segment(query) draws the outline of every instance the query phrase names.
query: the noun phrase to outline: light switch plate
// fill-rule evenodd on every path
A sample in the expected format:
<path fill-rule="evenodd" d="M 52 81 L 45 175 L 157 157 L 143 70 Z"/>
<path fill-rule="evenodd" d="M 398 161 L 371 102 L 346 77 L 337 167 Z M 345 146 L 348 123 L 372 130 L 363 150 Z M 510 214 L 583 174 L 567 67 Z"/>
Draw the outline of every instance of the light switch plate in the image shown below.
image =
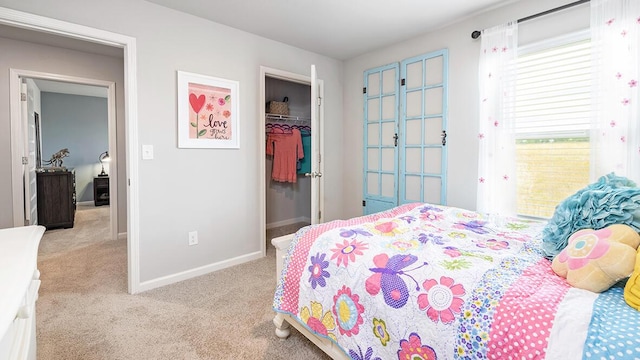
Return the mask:
<path fill-rule="evenodd" d="M 153 159 L 154 158 L 153 149 L 153 145 L 142 145 L 142 159 L 147 160 Z"/>
<path fill-rule="evenodd" d="M 198 243 L 198 232 L 196 231 L 192 231 L 188 233 L 188 243 L 190 246 L 197 245 Z"/>

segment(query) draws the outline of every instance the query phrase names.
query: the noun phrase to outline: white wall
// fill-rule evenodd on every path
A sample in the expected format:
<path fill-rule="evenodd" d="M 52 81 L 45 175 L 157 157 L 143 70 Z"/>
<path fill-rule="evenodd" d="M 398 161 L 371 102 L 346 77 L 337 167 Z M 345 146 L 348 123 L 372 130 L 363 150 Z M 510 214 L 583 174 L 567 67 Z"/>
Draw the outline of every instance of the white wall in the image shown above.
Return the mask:
<path fill-rule="evenodd" d="M 305 51 L 140 0 L 61 0 L 53 2 L 34 0 L 0 0 L 2 6 L 122 34 L 136 38 L 137 56 L 138 142 L 154 146 L 155 160 L 140 160 L 139 168 L 140 210 L 140 281 L 145 282 L 260 251 L 259 216 L 259 183 L 265 180 L 259 175 L 259 130 L 254 124 L 263 105 L 259 103 L 259 77 L 261 65 L 300 74 L 310 74 L 310 65 L 315 64 L 325 85 L 325 129 L 340 129 L 342 113 L 342 62 Z M 240 81 L 240 150 L 177 149 L 176 100 L 176 70 L 181 70 Z M 336 131 L 329 140 L 325 151 L 326 213 L 328 219 L 340 217 L 342 204 L 342 132 Z M 199 246 L 187 246 L 187 233 L 194 230 L 199 231 Z"/>
<path fill-rule="evenodd" d="M 344 180 L 344 217 L 358 216 L 363 213 L 362 201 L 363 147 L 363 98 L 362 92 L 364 71 L 376 67 L 445 48 L 449 48 L 449 110 L 447 138 L 448 153 L 447 194 L 448 205 L 471 209 L 476 207 L 477 176 L 478 90 L 478 64 L 480 41 L 471 39 L 471 31 L 485 29 L 557 7 L 574 1 L 542 0 L 521 0 L 514 4 L 480 14 L 419 37 L 345 61 L 344 96 L 344 134 L 343 148 L 345 157 L 343 162 Z M 524 42 L 530 42 L 561 32 L 589 26 L 589 3 L 576 8 L 520 24 L 520 39 Z"/>

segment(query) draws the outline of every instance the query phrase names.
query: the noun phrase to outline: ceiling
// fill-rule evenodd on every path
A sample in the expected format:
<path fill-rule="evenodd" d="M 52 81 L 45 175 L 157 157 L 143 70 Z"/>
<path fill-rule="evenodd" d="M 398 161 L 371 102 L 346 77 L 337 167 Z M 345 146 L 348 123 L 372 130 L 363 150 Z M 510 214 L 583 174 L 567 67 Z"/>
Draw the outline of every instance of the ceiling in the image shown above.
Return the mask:
<path fill-rule="evenodd" d="M 146 0 L 146 1 L 187 13 L 270 39 L 340 60 L 346 60 L 383 47 L 418 36 L 494 8 L 519 1 L 515 0 L 400 0 L 393 1 L 383 0 L 227 0 Z M 13 39 L 115 57 L 123 57 L 122 49 L 42 32 L 4 25 L 0 25 L 0 37 Z"/>
<path fill-rule="evenodd" d="M 519 0 L 406 0 L 324 0 L 235 0 L 231 1 L 211 0 L 204 2 L 200 0 L 146 0 L 153 3 L 197 16 L 270 39 L 340 60 L 346 60 L 376 49 L 417 36 L 483 12 Z M 0 37 L 102 55 L 123 58 L 122 49 L 43 32 L 0 24 Z M 51 81 L 38 80 L 37 85 L 44 91 L 93 96 L 107 96 L 105 88 Z"/>
<path fill-rule="evenodd" d="M 344 60 L 417 36 L 479 13 L 517 0 L 339 0 L 208 0 L 146 0 L 151 2 L 280 42 L 337 59 Z"/>

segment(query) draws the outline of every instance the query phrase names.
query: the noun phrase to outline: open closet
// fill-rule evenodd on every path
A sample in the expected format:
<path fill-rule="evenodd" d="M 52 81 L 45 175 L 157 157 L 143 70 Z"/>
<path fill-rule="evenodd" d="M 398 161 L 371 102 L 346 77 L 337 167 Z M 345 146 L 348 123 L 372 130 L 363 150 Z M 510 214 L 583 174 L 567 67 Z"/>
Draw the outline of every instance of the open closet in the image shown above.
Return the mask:
<path fill-rule="evenodd" d="M 311 85 L 267 76 L 265 80 L 265 89 L 266 111 L 265 120 L 266 156 L 265 171 L 266 193 L 266 225 L 267 229 L 300 223 L 311 223 L 311 178 L 304 175 L 311 172 L 311 135 L 313 130 L 311 126 Z M 271 100 L 285 104 L 288 111 L 282 111 L 282 104 L 270 105 Z"/>

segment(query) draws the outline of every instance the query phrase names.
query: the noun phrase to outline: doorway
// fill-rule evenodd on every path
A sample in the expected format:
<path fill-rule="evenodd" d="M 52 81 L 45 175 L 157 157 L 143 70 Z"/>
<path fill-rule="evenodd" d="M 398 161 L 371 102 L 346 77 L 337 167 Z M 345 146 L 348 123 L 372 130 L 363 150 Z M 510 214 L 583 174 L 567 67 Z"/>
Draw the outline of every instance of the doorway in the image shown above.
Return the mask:
<path fill-rule="evenodd" d="M 323 83 L 315 78 L 315 67 L 312 66 L 311 77 L 271 68 L 261 67 L 260 102 L 261 108 L 260 120 L 258 124 L 260 135 L 260 170 L 261 248 L 266 255 L 266 232 L 268 228 L 299 223 L 309 223 L 313 224 L 321 222 L 324 208 L 322 197 L 324 182 L 322 176 L 324 166 L 322 162 L 323 142 Z M 270 124 L 275 127 L 285 127 L 289 130 L 294 129 L 302 130 L 301 135 L 308 135 L 300 140 L 306 142 L 305 157 L 312 163 L 307 166 L 300 162 L 296 180 L 294 184 L 271 182 L 273 160 L 267 158 L 267 128 Z M 283 103 L 284 97 L 294 98 L 290 105 L 289 115 L 268 114 L 266 103 L 273 99 Z"/>
<path fill-rule="evenodd" d="M 42 138 L 47 136 L 47 132 L 42 132 L 42 125 L 57 123 L 48 127 L 49 143 L 53 143 L 54 147 L 49 149 L 52 153 L 60 147 L 65 148 L 72 147 L 69 156 L 74 169 L 75 205 L 93 199 L 92 187 L 96 186 L 94 176 L 99 175 L 98 162 L 104 150 L 110 155 L 109 175 L 99 180 L 107 180 L 110 198 L 110 237 L 113 241 L 118 238 L 118 177 L 117 164 L 115 83 L 101 80 L 79 78 L 57 74 L 12 69 L 10 76 L 10 92 L 15 91 L 14 83 L 20 84 L 20 98 L 22 104 L 11 104 L 12 109 L 20 109 L 20 116 L 12 116 L 12 128 L 22 128 L 23 149 L 28 162 L 20 168 L 14 168 L 14 173 L 22 173 L 24 191 L 23 195 L 14 187 L 14 204 L 23 202 L 14 208 L 14 226 L 41 224 L 37 220 L 37 193 L 35 189 L 36 173 L 48 157 L 48 153 L 39 161 L 41 154 L 38 150 L 42 144 Z M 43 114 L 41 105 L 42 94 L 55 98 L 55 103 L 61 104 L 55 107 L 64 113 L 54 120 L 54 114 Z M 72 109 L 75 105 L 85 109 L 83 116 L 75 122 Z M 17 208 L 24 208 L 22 220 L 18 216 Z M 106 119 L 106 123 L 95 123 L 96 119 Z M 32 118 L 35 109 L 38 113 L 37 120 Z M 22 156 L 14 153 L 12 157 Z M 96 155 L 92 157 L 86 153 Z M 98 130 L 103 129 L 104 133 Z"/>
<path fill-rule="evenodd" d="M 43 34 L 54 35 L 77 40 L 81 42 L 98 44 L 121 49 L 123 53 L 124 73 L 123 93 L 124 97 L 124 130 L 127 141 L 124 149 L 127 171 L 127 226 L 128 292 L 132 294 L 140 292 L 139 239 L 139 200 L 138 177 L 138 123 L 137 104 L 136 43 L 135 38 L 102 30 L 5 8 L 0 8 L 0 24 L 35 31 Z M 22 172 L 12 170 L 12 182 L 14 187 L 18 184 L 22 184 Z M 21 130 L 12 126 L 11 137 L 15 139 L 21 139 Z M 22 159 L 14 156 L 12 160 L 12 169 L 20 168 Z M 13 142 L 12 151 L 18 152 L 18 142 Z M 22 215 L 23 208 L 14 209 L 17 204 L 13 203 L 14 215 L 17 210 Z M 19 92 L 12 92 L 10 97 L 19 97 Z M 12 109 L 12 124 L 14 114 L 20 114 L 16 109 Z M 11 99 L 12 105 L 19 102 Z M 16 83 L 14 87 L 20 84 Z"/>
<path fill-rule="evenodd" d="M 311 136 L 313 130 L 311 126 L 310 85 L 297 83 L 271 77 L 267 77 L 265 83 L 265 96 L 269 104 L 273 98 L 280 100 L 274 102 L 283 107 L 271 106 L 271 110 L 267 109 L 265 130 L 267 139 L 266 173 L 266 204 L 267 230 L 279 227 L 302 223 L 311 224 L 311 178 L 303 175 L 310 172 Z M 296 156 L 303 155 L 294 168 L 294 174 L 285 174 L 281 166 L 276 166 L 284 163 L 279 158 L 282 154 L 277 150 L 287 145 L 296 145 L 296 139 L 304 153 L 296 152 Z M 286 102 L 280 101 L 286 98 Z"/>

